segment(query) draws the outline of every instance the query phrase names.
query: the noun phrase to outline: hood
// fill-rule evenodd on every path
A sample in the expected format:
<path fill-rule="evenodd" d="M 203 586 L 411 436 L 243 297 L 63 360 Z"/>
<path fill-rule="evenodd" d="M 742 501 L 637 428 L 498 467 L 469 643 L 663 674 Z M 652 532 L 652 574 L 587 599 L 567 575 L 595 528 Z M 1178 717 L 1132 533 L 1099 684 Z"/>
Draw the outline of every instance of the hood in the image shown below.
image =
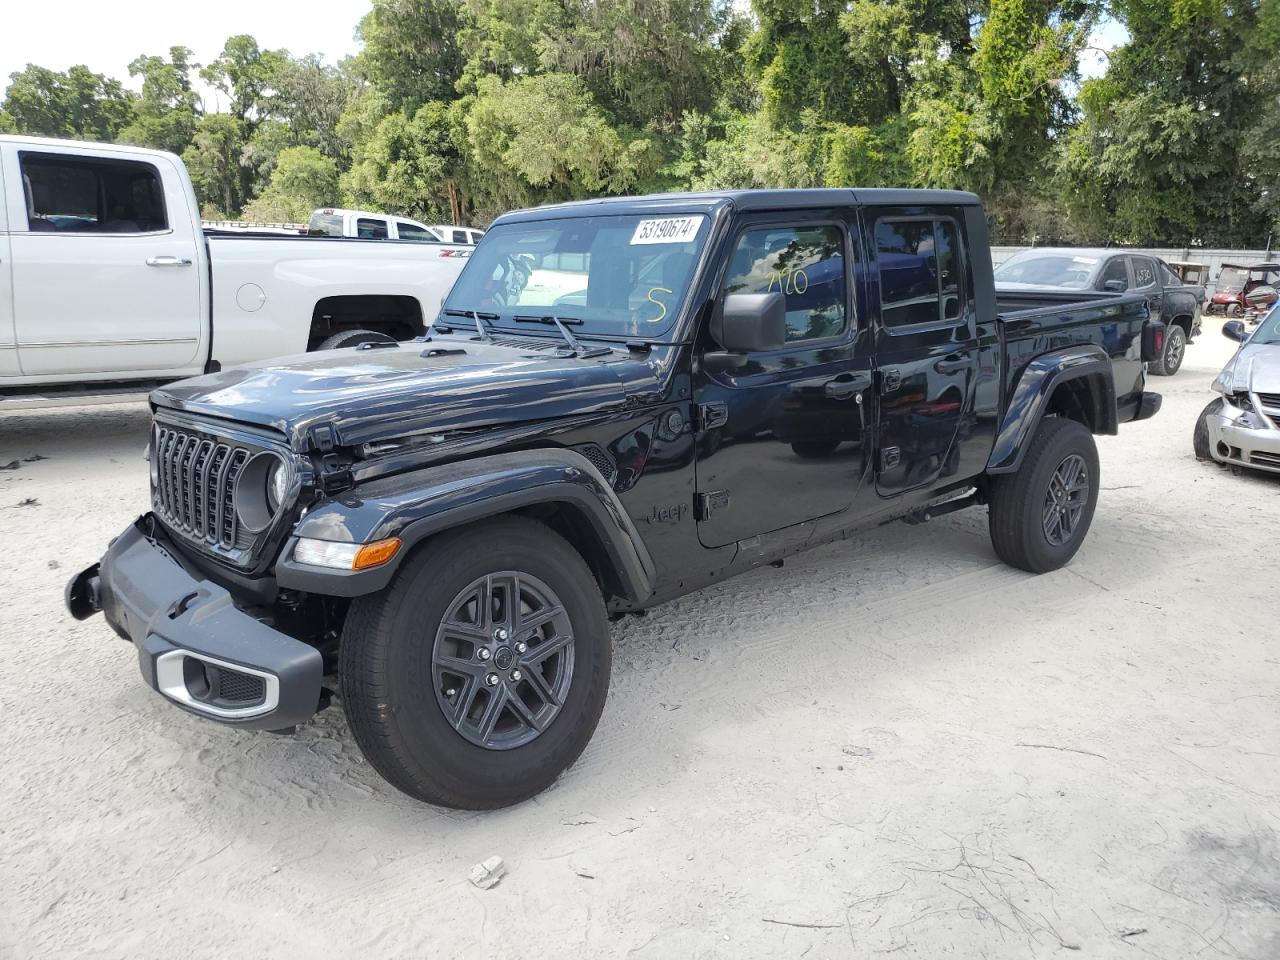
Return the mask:
<path fill-rule="evenodd" d="M 1227 393 L 1252 391 L 1261 393 L 1280 394 L 1280 344 L 1246 344 L 1241 347 L 1215 380 L 1214 385 Z"/>
<path fill-rule="evenodd" d="M 580 358 L 558 354 L 555 341 L 533 339 L 485 343 L 460 337 L 439 337 L 373 349 L 350 348 L 297 355 L 235 368 L 161 387 L 150 396 L 157 407 L 270 428 L 284 434 L 295 449 L 304 449 L 310 428 L 318 424 L 331 424 L 341 445 L 369 443 L 421 433 L 439 434 L 603 412 L 655 399 L 659 383 L 649 360 L 617 349 L 604 356 Z"/>

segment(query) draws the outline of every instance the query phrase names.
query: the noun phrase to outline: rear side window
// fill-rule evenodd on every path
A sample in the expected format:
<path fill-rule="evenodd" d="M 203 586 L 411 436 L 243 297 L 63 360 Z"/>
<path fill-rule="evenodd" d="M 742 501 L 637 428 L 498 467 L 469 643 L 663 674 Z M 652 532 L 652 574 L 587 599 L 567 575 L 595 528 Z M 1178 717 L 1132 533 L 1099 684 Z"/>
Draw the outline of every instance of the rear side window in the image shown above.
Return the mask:
<path fill-rule="evenodd" d="M 1134 282 L 1136 287 L 1143 288 L 1153 285 L 1157 282 L 1156 272 L 1154 263 L 1151 259 L 1144 257 L 1133 257 L 1131 260 L 1134 273 Z"/>
<path fill-rule="evenodd" d="M 469 241 L 467 232 L 464 230 L 454 230 L 452 233 L 452 242 L 456 244 L 467 244 Z"/>
<path fill-rule="evenodd" d="M 403 221 L 396 221 L 398 239 L 408 241 L 438 243 L 437 237 L 425 228 L 415 224 Z"/>
<path fill-rule="evenodd" d="M 31 232 L 126 234 L 164 231 L 168 226 L 159 172 L 152 165 L 134 161 L 100 160 L 22 153 L 20 160 L 28 226 Z"/>
<path fill-rule="evenodd" d="M 309 226 L 309 234 L 315 236 L 343 237 L 343 220 L 341 214 L 313 214 Z"/>
<path fill-rule="evenodd" d="M 843 232 L 835 225 L 772 227 L 747 230 L 739 238 L 723 288 L 724 294 L 782 292 L 786 301 L 786 341 L 791 342 L 832 338 L 844 332 L 847 319 L 847 292 Z"/>
<path fill-rule="evenodd" d="M 388 223 L 384 220 L 369 218 L 357 218 L 357 237 L 364 239 L 388 239 Z"/>
<path fill-rule="evenodd" d="M 908 220 L 882 220 L 876 224 L 877 265 L 880 279 L 882 323 L 889 328 L 944 322 L 960 322 L 966 297 L 964 257 L 958 227 L 952 219 L 912 219 Z"/>

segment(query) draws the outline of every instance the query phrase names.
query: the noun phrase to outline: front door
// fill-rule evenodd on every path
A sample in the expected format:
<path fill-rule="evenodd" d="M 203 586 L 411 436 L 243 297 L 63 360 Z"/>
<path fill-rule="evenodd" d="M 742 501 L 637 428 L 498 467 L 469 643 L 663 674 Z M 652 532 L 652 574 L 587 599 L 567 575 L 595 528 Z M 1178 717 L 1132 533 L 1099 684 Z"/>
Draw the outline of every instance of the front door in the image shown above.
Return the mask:
<path fill-rule="evenodd" d="M 963 434 L 970 429 L 977 348 L 972 273 L 969 269 L 962 211 L 867 208 L 868 231 L 876 246 L 876 270 L 879 280 L 880 322 L 876 337 L 877 381 L 880 392 L 877 491 L 886 497 L 947 480 L 958 473 Z"/>
<path fill-rule="evenodd" d="M 9 197 L 22 197 L 22 221 L 10 225 L 12 299 L 19 359 L 24 375 L 177 371 L 192 364 L 198 352 L 203 321 L 196 230 L 186 209 L 166 210 L 164 178 L 169 178 L 171 196 L 183 196 L 175 169 L 132 160 L 21 151 L 5 172 Z"/>
<path fill-rule="evenodd" d="M 796 217 L 779 223 L 765 215 L 746 222 L 731 243 L 730 265 L 719 294 L 782 292 L 786 300 L 786 345 L 780 350 L 746 356 L 738 369 L 712 372 L 700 364 L 695 377 L 694 401 L 699 420 L 696 460 L 698 536 L 706 547 L 722 546 L 846 510 L 855 498 L 863 475 L 871 381 L 870 352 L 859 333 L 851 281 L 856 248 L 845 222 L 831 219 L 829 211 L 815 211 L 812 218 Z"/>

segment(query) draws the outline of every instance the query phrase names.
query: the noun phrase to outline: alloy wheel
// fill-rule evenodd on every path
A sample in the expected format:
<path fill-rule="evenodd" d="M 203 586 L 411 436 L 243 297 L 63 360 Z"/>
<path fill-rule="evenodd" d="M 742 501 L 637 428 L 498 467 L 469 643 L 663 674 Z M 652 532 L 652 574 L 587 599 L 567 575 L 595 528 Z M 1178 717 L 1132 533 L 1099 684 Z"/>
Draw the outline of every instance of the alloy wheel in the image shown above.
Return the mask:
<path fill-rule="evenodd" d="M 1044 534 L 1049 543 L 1055 546 L 1062 546 L 1069 542 L 1079 526 L 1089 495 L 1089 478 L 1087 465 L 1083 457 L 1078 454 L 1071 454 L 1060 463 L 1051 476 L 1042 509 L 1042 526 Z"/>
<path fill-rule="evenodd" d="M 432 655 L 432 680 L 437 702 L 451 726 L 468 741 L 485 749 L 504 750 L 523 746 L 540 736 L 558 715 L 572 685 L 574 662 L 573 627 L 563 604 L 548 585 L 530 574 L 505 569 L 476 579 L 453 597 L 436 632 Z"/>

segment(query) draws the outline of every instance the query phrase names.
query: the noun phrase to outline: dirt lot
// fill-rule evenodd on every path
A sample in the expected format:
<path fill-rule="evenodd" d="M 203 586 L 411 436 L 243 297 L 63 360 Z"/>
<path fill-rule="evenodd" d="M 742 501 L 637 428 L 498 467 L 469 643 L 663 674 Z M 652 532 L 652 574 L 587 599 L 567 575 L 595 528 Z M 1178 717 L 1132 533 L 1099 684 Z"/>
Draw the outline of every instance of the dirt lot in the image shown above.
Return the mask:
<path fill-rule="evenodd" d="M 1234 475 L 1191 458 L 1191 425 L 1231 347 L 1211 322 L 1176 379 L 1152 381 L 1166 396 L 1159 417 L 1102 440 L 1103 492 L 1089 540 L 1069 569 L 1036 578 L 998 564 L 987 541 L 985 511 L 970 511 L 921 527 L 891 526 L 759 572 L 617 625 L 614 687 L 599 731 L 582 759 L 549 793 L 517 808 L 479 816 L 425 808 L 390 789 L 363 762 L 336 707 L 291 738 L 232 731 L 176 712 L 139 682 L 134 654 L 98 619 L 79 625 L 62 612 L 62 584 L 146 505 L 146 411 L 137 405 L 0 415 L 0 463 L 42 455 L 0 475 L 0 762 L 0 956 L 9 957 L 694 957 L 1212 957 L 1280 958 L 1280 678 L 1274 557 L 1280 520 L 1280 480 Z M 489 892 L 467 883 L 470 866 L 498 853 L 511 873 Z"/>

